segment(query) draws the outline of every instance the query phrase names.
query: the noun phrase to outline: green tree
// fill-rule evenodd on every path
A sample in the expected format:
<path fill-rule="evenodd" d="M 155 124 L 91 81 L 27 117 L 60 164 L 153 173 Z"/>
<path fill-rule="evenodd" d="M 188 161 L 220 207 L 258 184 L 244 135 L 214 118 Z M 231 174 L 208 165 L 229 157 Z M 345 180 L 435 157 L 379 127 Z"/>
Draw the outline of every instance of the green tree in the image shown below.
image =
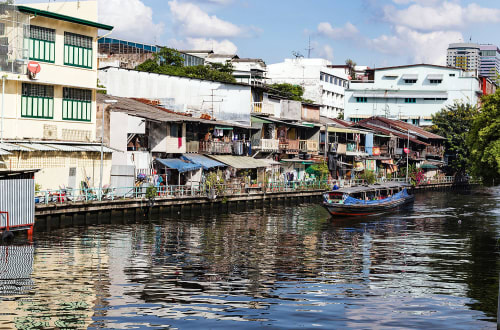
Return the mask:
<path fill-rule="evenodd" d="M 472 174 L 483 178 L 486 183 L 490 183 L 494 181 L 500 182 L 500 90 L 497 90 L 495 94 L 484 96 L 482 99 L 482 106 L 481 110 L 475 117 L 470 131 L 467 138 L 467 142 L 470 150 Z"/>
<path fill-rule="evenodd" d="M 355 68 L 357 64 L 351 59 L 347 59 L 345 62 L 345 63 L 348 67 L 349 71 L 349 76 L 350 76 L 352 80 L 356 80 L 356 77 Z"/>
<path fill-rule="evenodd" d="M 159 52 L 154 54 L 154 58 L 159 64 L 164 65 L 179 67 L 185 66 L 184 65 L 184 59 L 179 52 L 174 49 L 165 47 L 162 47 Z"/>
<path fill-rule="evenodd" d="M 445 154 L 448 155 L 448 169 L 450 174 L 462 176 L 466 174 L 470 168 L 470 150 L 467 141 L 467 136 L 471 128 L 473 120 L 478 113 L 477 107 L 467 104 L 455 102 L 455 104 L 446 107 L 432 116 L 433 125 L 431 129 L 432 132 L 446 138 L 445 145 Z"/>
<path fill-rule="evenodd" d="M 271 91 L 275 93 L 279 96 L 293 100 L 298 101 L 309 103 L 313 103 L 313 101 L 308 99 L 303 99 L 304 90 L 303 86 L 286 83 L 276 83 L 268 86 Z"/>

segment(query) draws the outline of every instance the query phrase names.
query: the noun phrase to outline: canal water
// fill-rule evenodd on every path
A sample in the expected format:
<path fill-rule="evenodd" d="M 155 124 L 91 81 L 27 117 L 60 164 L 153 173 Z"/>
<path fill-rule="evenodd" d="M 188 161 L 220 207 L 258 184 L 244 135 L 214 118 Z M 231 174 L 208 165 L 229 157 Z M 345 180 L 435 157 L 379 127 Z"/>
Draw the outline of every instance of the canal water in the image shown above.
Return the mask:
<path fill-rule="evenodd" d="M 498 288 L 500 237 L 500 189 L 484 189 L 467 192 L 430 192 L 418 194 L 413 209 L 379 217 L 334 221 L 320 206 L 312 204 L 285 205 L 243 210 L 224 215 L 211 214 L 139 221 L 122 219 L 120 223 L 35 233 L 33 245 L 18 238 L 13 245 L 0 247 L 0 329 L 67 328 L 172 329 L 255 329 L 431 328 L 470 329 L 495 328 Z"/>

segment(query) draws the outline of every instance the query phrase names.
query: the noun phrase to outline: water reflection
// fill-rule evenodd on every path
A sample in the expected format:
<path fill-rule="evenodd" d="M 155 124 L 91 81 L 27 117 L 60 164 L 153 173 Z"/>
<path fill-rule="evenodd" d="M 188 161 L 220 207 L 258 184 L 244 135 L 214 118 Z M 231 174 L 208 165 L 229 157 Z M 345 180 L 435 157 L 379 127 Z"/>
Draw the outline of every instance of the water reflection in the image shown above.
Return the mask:
<path fill-rule="evenodd" d="M 332 221 L 324 210 L 314 205 L 258 209 L 227 215 L 192 217 L 113 226 L 108 225 L 38 234 L 35 247 L 17 255 L 24 256 L 13 263 L 33 265 L 20 275 L 10 274 L 7 279 L 18 281 L 13 292 L 0 291 L 0 326 L 22 328 L 47 327 L 78 328 L 95 327 L 118 328 L 228 328 L 236 326 L 247 328 L 308 328 L 319 326 L 329 328 L 396 327 L 415 328 L 477 328 L 494 326 L 498 285 L 499 195 L 497 191 L 476 193 L 436 192 L 418 195 L 414 210 L 378 218 Z M 5 277 L 0 276 L 0 288 L 4 288 Z"/>

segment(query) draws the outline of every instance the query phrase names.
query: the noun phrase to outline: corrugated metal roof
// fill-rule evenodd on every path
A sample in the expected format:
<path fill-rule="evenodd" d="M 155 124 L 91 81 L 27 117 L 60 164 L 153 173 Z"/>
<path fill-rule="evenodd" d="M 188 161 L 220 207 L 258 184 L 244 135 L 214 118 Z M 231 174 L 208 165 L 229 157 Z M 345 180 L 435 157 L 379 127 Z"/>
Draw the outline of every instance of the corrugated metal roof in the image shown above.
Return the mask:
<path fill-rule="evenodd" d="M 0 150 L 0 156 L 3 155 L 10 155 L 11 153 L 5 150 L 1 149 Z"/>
<path fill-rule="evenodd" d="M 17 145 L 28 148 L 33 149 L 33 151 L 57 151 L 56 149 L 46 144 L 32 143 L 16 143 Z"/>
<path fill-rule="evenodd" d="M 402 79 L 409 80 L 418 79 L 418 74 L 403 74 L 402 77 Z"/>
<path fill-rule="evenodd" d="M 154 106 L 143 103 L 133 99 L 102 94 L 97 93 L 97 103 L 105 103 L 106 100 L 113 100 L 118 102 L 109 105 L 111 110 L 116 112 L 125 113 L 129 115 L 161 122 L 196 122 L 214 125 L 219 125 L 249 129 L 251 129 L 251 127 L 239 124 L 215 120 L 209 120 L 198 118 L 172 113 Z"/>
<path fill-rule="evenodd" d="M 270 167 L 271 165 L 267 162 L 261 159 L 256 159 L 251 157 L 241 156 L 219 155 L 209 155 L 208 157 L 212 158 L 220 162 L 237 169 L 250 169 Z"/>
<path fill-rule="evenodd" d="M 34 150 L 15 144 L 11 143 L 10 143 L 2 143 L 4 144 L 0 144 L 0 148 L 7 151 L 21 151 L 30 152 Z"/>
<path fill-rule="evenodd" d="M 49 146 L 60 151 L 69 152 L 80 152 L 85 151 L 85 150 L 74 145 L 58 144 L 46 144 Z"/>

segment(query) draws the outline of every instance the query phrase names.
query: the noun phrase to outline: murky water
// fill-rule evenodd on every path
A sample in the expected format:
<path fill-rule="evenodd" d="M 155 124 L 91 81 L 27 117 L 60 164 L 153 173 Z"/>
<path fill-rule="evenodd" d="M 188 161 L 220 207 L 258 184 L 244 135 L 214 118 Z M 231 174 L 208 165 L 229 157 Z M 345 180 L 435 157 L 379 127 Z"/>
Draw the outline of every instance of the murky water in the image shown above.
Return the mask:
<path fill-rule="evenodd" d="M 495 327 L 498 288 L 500 221 L 500 190 L 481 190 L 474 193 L 456 192 L 431 192 L 418 195 L 413 210 L 381 217 L 339 221 L 331 219 L 321 207 L 315 205 L 277 206 L 224 215 L 169 219 L 157 221 L 61 230 L 36 234 L 33 246 L 18 240 L 16 246 L 0 247 L 0 329 L 65 328 L 82 328 L 235 329 L 266 328 L 270 329 L 353 328 L 427 328 L 474 329 Z"/>

